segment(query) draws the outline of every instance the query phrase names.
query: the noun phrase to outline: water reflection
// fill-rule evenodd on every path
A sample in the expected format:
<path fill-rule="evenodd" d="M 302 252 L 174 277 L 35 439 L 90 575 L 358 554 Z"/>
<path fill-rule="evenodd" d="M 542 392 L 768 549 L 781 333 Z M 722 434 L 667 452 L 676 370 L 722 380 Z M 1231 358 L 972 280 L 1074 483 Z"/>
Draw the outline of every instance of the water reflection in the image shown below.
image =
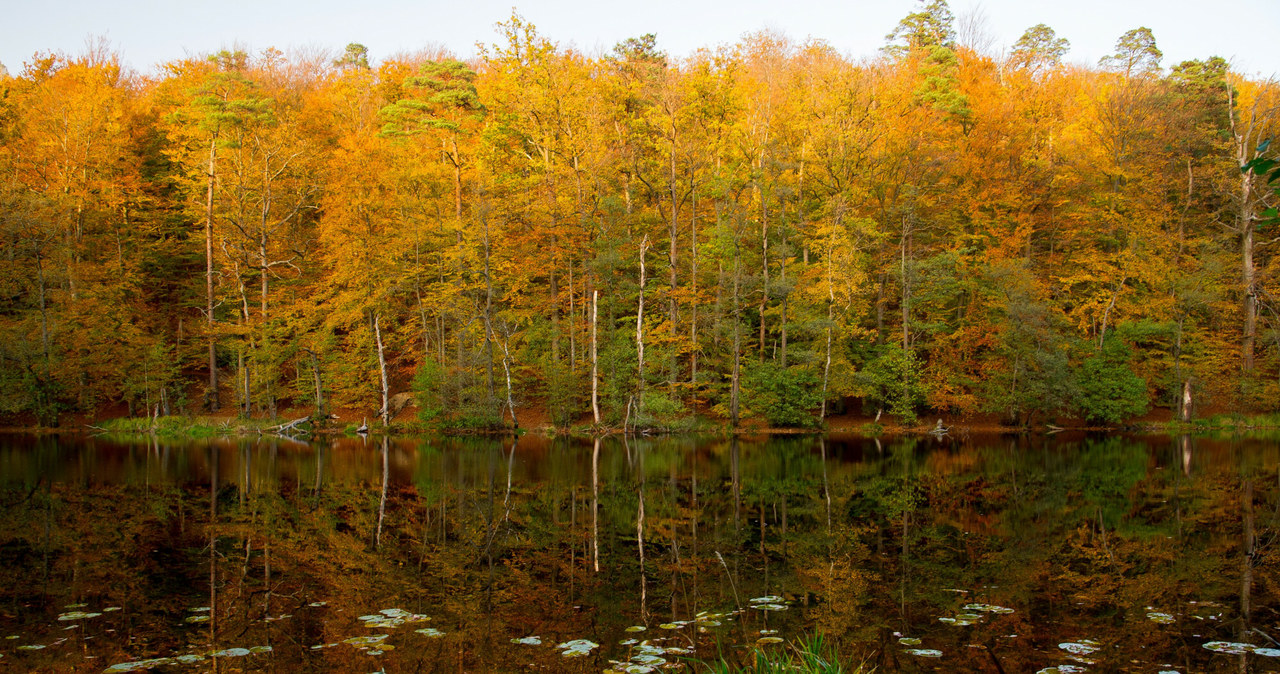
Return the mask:
<path fill-rule="evenodd" d="M 757 643 L 821 632 L 853 662 L 868 661 L 884 670 L 1036 672 L 1062 664 L 1108 671 L 1268 670 L 1280 665 L 1274 553 L 1280 515 L 1280 450 L 1274 441 L 1068 436 L 878 441 L 814 437 L 762 439 L 379 439 L 297 443 L 268 438 L 177 443 L 162 440 L 10 436 L 0 438 L 0 637 L 0 666 L 57 671 L 94 671 L 148 661 L 167 670 L 394 671 L 601 671 L 678 663 L 689 656 L 742 658 Z"/>

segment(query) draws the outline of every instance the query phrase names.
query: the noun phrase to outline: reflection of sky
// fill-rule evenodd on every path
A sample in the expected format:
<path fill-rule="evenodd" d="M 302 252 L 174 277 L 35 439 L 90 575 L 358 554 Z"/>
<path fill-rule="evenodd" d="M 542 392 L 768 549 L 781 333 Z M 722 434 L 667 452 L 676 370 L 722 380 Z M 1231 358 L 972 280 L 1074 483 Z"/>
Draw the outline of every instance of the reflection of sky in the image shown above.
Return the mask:
<path fill-rule="evenodd" d="M 446 3 L 436 0 L 297 1 L 257 0 L 162 2 L 155 0 L 52 0 L 46 3 L 10 2 L 0 13 L 0 60 L 14 75 L 36 50 L 80 51 L 87 35 L 106 36 L 134 67 L 147 72 L 154 64 L 239 43 L 255 51 L 272 45 L 284 49 L 311 46 L 338 50 L 352 40 L 368 45 L 373 58 L 439 44 L 464 57 L 475 54 L 475 43 L 495 41 L 494 23 L 508 18 L 513 4 L 545 37 L 589 52 L 606 51 L 622 39 L 650 32 L 657 33 L 660 47 L 675 55 L 734 41 L 741 35 L 769 27 L 801 41 L 809 35 L 826 40 L 842 52 L 860 56 L 873 55 L 899 20 L 918 6 L 913 0 L 792 0 L 788 2 L 757 0 L 651 0 L 647 2 L 601 3 L 590 0 L 478 0 Z M 952 10 L 959 18 L 980 7 L 996 52 L 1012 44 L 1027 27 L 1043 22 L 1073 43 L 1069 61 L 1092 64 L 1112 50 L 1116 38 L 1131 28 L 1151 27 L 1168 66 L 1187 59 L 1219 55 L 1234 61 L 1241 72 L 1280 73 L 1280 56 L 1269 37 L 1280 24 L 1280 3 L 1273 0 L 1222 0 L 1209 4 L 1196 0 L 1083 0 L 1048 2 L 1037 0 L 951 0 Z"/>

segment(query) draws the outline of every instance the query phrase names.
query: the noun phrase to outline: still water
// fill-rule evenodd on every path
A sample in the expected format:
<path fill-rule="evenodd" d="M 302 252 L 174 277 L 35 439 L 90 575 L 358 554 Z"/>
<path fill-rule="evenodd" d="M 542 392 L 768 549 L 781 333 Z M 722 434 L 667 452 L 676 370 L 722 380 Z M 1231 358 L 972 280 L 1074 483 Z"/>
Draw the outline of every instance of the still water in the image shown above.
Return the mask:
<path fill-rule="evenodd" d="M 307 443 L 265 438 L 183 441 L 125 438 L 0 436 L 0 671 L 559 672 L 702 670 L 692 659 L 745 661 L 751 649 L 786 649 L 797 639 L 821 635 L 849 662 L 886 672 L 1187 672 L 1280 670 L 1276 535 L 1280 532 L 1280 441 L 1259 438 L 1221 439 L 1065 435 L 876 440 L 827 437 L 558 440 L 543 439 L 338 439 Z"/>

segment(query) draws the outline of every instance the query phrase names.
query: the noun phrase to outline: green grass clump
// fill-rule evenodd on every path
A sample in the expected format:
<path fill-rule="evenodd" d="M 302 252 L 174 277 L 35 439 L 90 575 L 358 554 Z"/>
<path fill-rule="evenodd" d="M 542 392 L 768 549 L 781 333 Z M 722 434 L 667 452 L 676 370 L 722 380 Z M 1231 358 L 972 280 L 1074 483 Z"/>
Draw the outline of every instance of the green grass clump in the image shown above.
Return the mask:
<path fill-rule="evenodd" d="M 722 656 L 718 660 L 711 662 L 700 661 L 696 663 L 699 671 L 709 674 L 795 674 L 870 674 L 875 669 L 862 663 L 847 665 L 841 663 L 835 648 L 819 634 L 808 638 L 803 637 L 783 646 L 772 647 L 757 647 L 748 652 L 744 663 L 731 663 Z"/>

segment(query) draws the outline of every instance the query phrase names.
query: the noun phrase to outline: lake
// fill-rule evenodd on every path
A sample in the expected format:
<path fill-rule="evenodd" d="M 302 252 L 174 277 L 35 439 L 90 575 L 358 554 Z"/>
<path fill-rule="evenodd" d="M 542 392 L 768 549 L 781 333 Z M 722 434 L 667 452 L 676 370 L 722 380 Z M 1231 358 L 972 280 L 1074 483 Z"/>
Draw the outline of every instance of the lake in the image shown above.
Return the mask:
<path fill-rule="evenodd" d="M 872 439 L 806 436 L 566 439 L 510 438 L 323 439 L 308 443 L 272 438 L 179 441 L 151 438 L 0 435 L 0 668 L 11 671 L 548 672 L 654 671 L 698 660 L 744 662 L 752 649 L 784 649 L 819 634 L 850 666 L 863 663 L 880 671 L 1179 672 L 1280 670 L 1277 534 L 1280 530 L 1280 441 L 1261 438 L 1061 435 Z"/>

